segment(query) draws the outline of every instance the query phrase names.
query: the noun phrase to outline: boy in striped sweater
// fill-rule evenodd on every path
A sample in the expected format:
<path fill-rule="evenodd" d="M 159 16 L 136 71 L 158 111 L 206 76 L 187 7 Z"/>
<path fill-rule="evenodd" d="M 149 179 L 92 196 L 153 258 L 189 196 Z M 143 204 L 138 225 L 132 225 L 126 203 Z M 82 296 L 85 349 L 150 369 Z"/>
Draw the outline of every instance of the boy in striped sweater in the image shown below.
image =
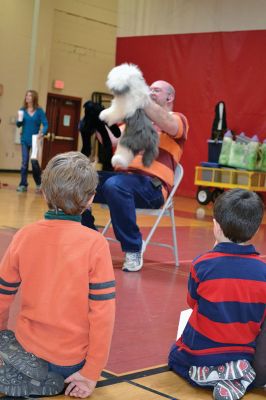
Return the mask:
<path fill-rule="evenodd" d="M 49 209 L 42 219 L 20 229 L 14 236 L 0 265 L 0 392 L 13 396 L 53 395 L 63 390 L 64 382 L 68 384 L 64 394 L 76 397 L 85 398 L 92 393 L 108 358 L 113 329 L 115 312 L 115 286 L 114 273 L 108 243 L 102 235 L 81 225 L 81 214 L 92 201 L 98 181 L 97 173 L 86 156 L 77 151 L 57 155 L 49 161 L 42 178 L 42 190 Z M 21 305 L 15 325 L 15 334 L 7 328 L 9 308 L 19 288 Z"/>
<path fill-rule="evenodd" d="M 256 233 L 262 221 L 264 210 L 264 204 L 256 193 L 241 189 L 235 189 L 223 193 L 215 202 L 214 209 L 213 229 L 216 242 L 212 250 L 198 257 L 193 261 L 188 282 L 188 303 L 193 311 L 181 337 L 173 346 L 169 355 L 169 367 L 194 385 L 213 387 L 213 395 L 216 400 L 236 400 L 241 398 L 255 377 L 255 372 L 250 364 L 254 356 L 257 338 L 265 318 L 266 282 L 266 265 L 252 245 L 247 243 Z"/>

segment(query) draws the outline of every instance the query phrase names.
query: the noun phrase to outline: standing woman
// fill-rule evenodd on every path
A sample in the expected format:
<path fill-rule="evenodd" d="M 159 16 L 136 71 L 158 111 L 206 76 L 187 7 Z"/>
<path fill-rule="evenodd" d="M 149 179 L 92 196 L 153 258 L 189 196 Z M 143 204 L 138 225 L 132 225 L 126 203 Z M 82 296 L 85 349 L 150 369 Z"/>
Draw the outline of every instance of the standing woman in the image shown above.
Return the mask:
<path fill-rule="evenodd" d="M 38 93 L 34 90 L 28 90 L 26 93 L 23 106 L 18 112 L 18 118 L 16 124 L 18 127 L 22 127 L 21 140 L 22 157 L 21 174 L 21 180 L 17 190 L 19 192 L 26 192 L 28 185 L 27 179 L 30 151 L 32 147 L 33 139 L 33 135 L 37 135 L 37 141 L 38 143 L 48 131 L 48 122 L 45 113 L 38 103 Z M 36 192 L 40 192 L 41 182 L 41 169 L 37 159 L 31 159 L 33 177 L 36 184 Z"/>

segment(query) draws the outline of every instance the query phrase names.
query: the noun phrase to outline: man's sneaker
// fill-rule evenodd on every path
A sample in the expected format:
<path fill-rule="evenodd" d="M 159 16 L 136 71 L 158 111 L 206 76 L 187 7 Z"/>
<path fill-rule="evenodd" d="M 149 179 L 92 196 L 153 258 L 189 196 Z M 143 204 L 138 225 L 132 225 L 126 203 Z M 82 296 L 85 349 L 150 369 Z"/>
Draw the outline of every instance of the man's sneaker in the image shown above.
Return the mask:
<path fill-rule="evenodd" d="M 35 192 L 36 193 L 41 193 L 41 185 L 36 185 Z"/>
<path fill-rule="evenodd" d="M 122 270 L 128 272 L 136 272 L 140 270 L 142 268 L 143 264 L 143 252 L 144 254 L 145 246 L 144 242 L 143 240 L 141 250 L 138 252 L 129 252 L 125 253 L 125 260 L 123 265 Z"/>
<path fill-rule="evenodd" d="M 21 185 L 19 185 L 16 190 L 18 192 L 27 192 L 27 186 Z"/>

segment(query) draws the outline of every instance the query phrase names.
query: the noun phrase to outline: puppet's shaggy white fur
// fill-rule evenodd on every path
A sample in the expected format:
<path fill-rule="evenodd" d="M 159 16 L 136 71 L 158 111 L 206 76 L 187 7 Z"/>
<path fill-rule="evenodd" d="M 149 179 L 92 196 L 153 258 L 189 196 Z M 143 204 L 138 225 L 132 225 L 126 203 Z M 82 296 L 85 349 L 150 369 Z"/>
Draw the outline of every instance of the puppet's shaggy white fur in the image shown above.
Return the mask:
<path fill-rule="evenodd" d="M 118 145 L 115 153 L 111 160 L 114 167 L 118 166 L 126 169 L 137 153 L 143 151 L 142 161 L 145 166 L 149 166 L 158 154 L 158 135 L 151 122 L 144 113 L 143 108 L 151 101 L 150 96 L 150 90 L 146 83 L 140 70 L 136 65 L 126 63 L 112 69 L 108 75 L 106 84 L 110 90 L 114 95 L 111 106 L 100 113 L 99 118 L 105 122 L 110 126 L 118 122 L 125 121 L 126 125 L 126 129 Z"/>
<path fill-rule="evenodd" d="M 135 111 L 138 109 L 143 109 L 150 100 L 150 90 L 146 83 L 140 70 L 136 65 L 124 63 L 112 69 L 108 75 L 106 85 L 114 95 L 111 105 L 108 109 L 103 110 L 100 114 L 100 119 L 106 122 L 110 126 L 134 115 Z"/>

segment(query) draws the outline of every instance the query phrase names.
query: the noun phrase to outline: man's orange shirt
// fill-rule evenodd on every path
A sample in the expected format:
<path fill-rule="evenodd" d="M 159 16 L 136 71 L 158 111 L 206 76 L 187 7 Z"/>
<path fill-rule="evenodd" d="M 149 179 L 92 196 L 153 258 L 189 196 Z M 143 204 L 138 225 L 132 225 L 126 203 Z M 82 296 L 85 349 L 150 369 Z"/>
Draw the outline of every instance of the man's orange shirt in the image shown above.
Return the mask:
<path fill-rule="evenodd" d="M 177 119 L 178 125 L 178 130 L 175 137 L 173 137 L 162 131 L 158 131 L 159 137 L 159 155 L 153 162 L 150 167 L 145 167 L 142 163 L 141 155 L 137 155 L 129 166 L 128 170 L 133 172 L 136 171 L 140 173 L 142 172 L 147 175 L 159 178 L 164 183 L 163 192 L 165 199 L 169 193 L 174 182 L 174 174 L 176 166 L 179 162 L 183 151 L 184 144 L 187 138 L 188 124 L 186 117 L 180 113 L 171 113 Z"/>

